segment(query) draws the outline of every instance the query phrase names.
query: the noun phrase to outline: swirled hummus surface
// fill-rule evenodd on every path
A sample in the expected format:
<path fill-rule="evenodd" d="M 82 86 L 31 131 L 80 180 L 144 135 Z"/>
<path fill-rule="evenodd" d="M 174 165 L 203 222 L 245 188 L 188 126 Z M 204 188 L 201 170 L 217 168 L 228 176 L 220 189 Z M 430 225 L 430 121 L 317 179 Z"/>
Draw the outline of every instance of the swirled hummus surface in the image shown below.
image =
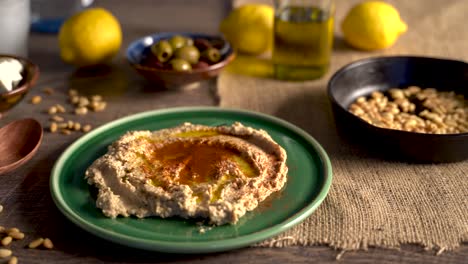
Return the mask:
<path fill-rule="evenodd" d="M 110 146 L 107 153 L 98 159 L 87 169 L 85 177 L 88 183 L 98 188 L 96 206 L 101 209 L 106 216 L 114 218 L 120 215 L 126 217 L 133 215 L 140 218 L 152 216 L 166 217 L 177 216 L 185 218 L 207 218 L 210 223 L 218 225 L 229 223 L 234 224 L 248 211 L 255 209 L 259 203 L 271 194 L 280 190 L 287 180 L 286 151 L 274 141 L 266 131 L 259 130 L 236 123 L 230 126 L 208 126 L 185 123 L 176 127 L 154 131 L 134 131 L 128 132 Z"/>

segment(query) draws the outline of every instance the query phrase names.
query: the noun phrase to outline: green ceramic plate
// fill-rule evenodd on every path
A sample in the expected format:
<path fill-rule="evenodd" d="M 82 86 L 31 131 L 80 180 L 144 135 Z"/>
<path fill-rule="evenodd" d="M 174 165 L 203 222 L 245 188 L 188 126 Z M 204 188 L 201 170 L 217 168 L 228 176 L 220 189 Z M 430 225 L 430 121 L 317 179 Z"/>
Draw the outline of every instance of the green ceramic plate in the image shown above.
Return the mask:
<path fill-rule="evenodd" d="M 102 238 L 131 247 L 166 252 L 189 253 L 214 252 L 243 247 L 264 240 L 285 231 L 302 221 L 312 213 L 326 197 L 332 180 L 331 164 L 324 149 L 308 134 L 294 125 L 274 117 L 249 111 L 211 107 L 189 107 L 146 112 L 126 117 L 104 125 L 85 135 L 72 144 L 59 158 L 53 168 L 50 183 L 51 193 L 54 201 L 63 214 L 80 227 Z M 95 201 L 90 193 L 90 188 L 84 179 L 84 172 L 91 163 L 107 151 L 107 146 L 129 130 L 155 130 L 174 126 L 187 122 L 209 125 L 231 124 L 236 121 L 255 128 L 266 130 L 287 151 L 288 182 L 281 192 L 273 195 L 254 211 L 248 213 L 235 225 L 226 225 L 209 228 L 203 234 L 197 221 L 178 218 L 163 219 L 156 217 L 141 219 L 131 217 L 112 219 L 105 217 L 100 210 L 95 207 Z"/>

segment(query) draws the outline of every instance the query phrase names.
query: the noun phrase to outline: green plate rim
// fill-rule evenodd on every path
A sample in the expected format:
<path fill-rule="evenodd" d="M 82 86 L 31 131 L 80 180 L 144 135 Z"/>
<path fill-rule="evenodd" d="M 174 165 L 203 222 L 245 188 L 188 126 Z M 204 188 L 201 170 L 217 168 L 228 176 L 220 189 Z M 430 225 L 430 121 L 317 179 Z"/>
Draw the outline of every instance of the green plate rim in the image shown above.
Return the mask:
<path fill-rule="evenodd" d="M 191 107 L 176 107 L 164 109 L 147 111 L 123 117 L 105 124 L 84 135 L 73 143 L 63 152 L 55 163 L 52 169 L 50 179 L 50 190 L 53 201 L 61 212 L 72 222 L 81 228 L 99 237 L 115 243 L 141 249 L 161 252 L 176 253 L 206 253 L 224 251 L 239 248 L 268 239 L 285 231 L 302 222 L 316 210 L 326 197 L 329 191 L 332 181 L 332 166 L 329 157 L 323 148 L 315 139 L 302 129 L 288 122 L 273 116 L 249 110 L 233 108 L 223 108 L 212 106 L 193 106 Z M 313 200 L 299 211 L 282 222 L 268 228 L 243 236 L 233 238 L 225 239 L 216 244 L 211 241 L 181 242 L 161 241 L 149 239 L 142 239 L 135 237 L 110 231 L 106 229 L 88 222 L 72 210 L 64 200 L 59 191 L 60 189 L 59 184 L 60 172 L 69 156 L 82 144 L 101 133 L 112 129 L 128 122 L 153 116 L 178 113 L 187 111 L 220 112 L 252 116 L 272 122 L 284 127 L 300 135 L 314 148 L 322 163 L 324 173 L 323 178 L 323 184 L 318 187 L 319 191 Z"/>

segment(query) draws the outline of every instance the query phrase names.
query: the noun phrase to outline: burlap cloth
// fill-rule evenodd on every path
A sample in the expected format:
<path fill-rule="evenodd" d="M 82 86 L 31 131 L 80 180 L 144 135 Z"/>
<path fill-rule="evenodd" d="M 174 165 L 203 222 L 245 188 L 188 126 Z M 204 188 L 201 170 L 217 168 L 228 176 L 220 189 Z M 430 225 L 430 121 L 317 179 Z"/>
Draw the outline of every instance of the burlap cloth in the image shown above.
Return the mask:
<path fill-rule="evenodd" d="M 273 239 L 258 244 L 262 246 L 324 245 L 343 250 L 362 249 L 372 246 L 397 249 L 401 244 L 418 244 L 428 249 L 441 251 L 454 249 L 462 243 L 468 241 L 468 161 L 448 164 L 415 164 L 381 160 L 370 156 L 365 152 L 349 145 L 337 135 L 331 108 L 326 95 L 326 85 L 332 73 L 345 64 L 364 57 L 401 54 L 424 55 L 468 60 L 468 0 L 437 0 L 389 1 L 398 8 L 409 29 L 392 48 L 378 52 L 366 52 L 353 50 L 343 43 L 339 26 L 349 7 L 359 1 L 336 0 L 335 46 L 332 57 L 332 68 L 322 80 L 295 83 L 223 73 L 218 80 L 218 91 L 221 107 L 233 107 L 253 110 L 280 117 L 304 129 L 320 142 L 329 155 L 333 168 L 333 183 L 327 198 L 319 208 L 305 221 Z"/>

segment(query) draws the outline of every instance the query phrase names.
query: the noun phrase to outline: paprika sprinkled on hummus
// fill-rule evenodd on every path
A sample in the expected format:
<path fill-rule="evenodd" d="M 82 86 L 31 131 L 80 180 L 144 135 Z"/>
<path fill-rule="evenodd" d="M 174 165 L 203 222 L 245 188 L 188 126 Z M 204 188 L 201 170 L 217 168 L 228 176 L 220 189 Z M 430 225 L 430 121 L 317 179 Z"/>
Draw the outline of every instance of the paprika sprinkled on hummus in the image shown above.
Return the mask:
<path fill-rule="evenodd" d="M 207 218 L 210 223 L 218 225 L 229 223 L 234 224 L 247 212 L 253 210 L 269 195 L 280 190 L 287 181 L 286 151 L 274 141 L 266 131 L 256 129 L 236 123 L 230 126 L 208 126 L 185 123 L 176 127 L 154 131 L 134 131 L 128 132 L 110 146 L 107 153 L 95 161 L 88 169 L 85 176 L 89 184 L 96 186 L 99 190 L 96 205 L 107 216 L 113 218 L 120 215 L 126 217 L 133 215 L 140 217 L 156 216 L 163 217 L 179 216 L 185 218 Z"/>

